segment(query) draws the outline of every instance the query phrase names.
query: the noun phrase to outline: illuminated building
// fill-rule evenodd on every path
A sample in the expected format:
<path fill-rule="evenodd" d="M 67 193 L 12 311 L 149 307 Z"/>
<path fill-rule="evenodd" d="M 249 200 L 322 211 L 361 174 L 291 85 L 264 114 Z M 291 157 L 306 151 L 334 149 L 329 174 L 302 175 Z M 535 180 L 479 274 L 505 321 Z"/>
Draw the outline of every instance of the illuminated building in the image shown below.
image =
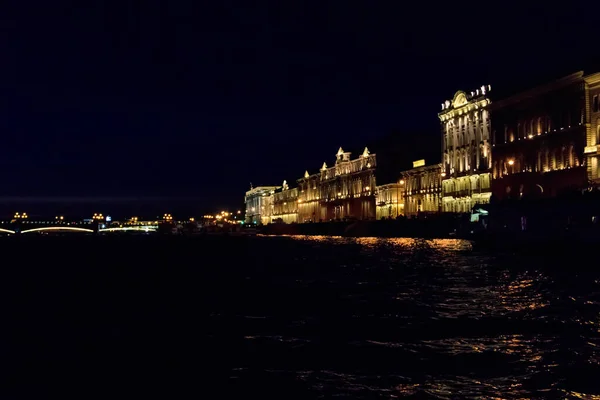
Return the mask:
<path fill-rule="evenodd" d="M 596 185 L 600 185 L 599 157 L 600 139 L 600 73 L 597 73 L 584 77 L 587 94 L 585 107 L 586 111 L 586 118 L 585 122 L 586 130 L 586 146 L 584 150 L 587 160 L 586 164 L 587 168 L 587 173 L 590 183 Z"/>
<path fill-rule="evenodd" d="M 436 164 L 428 166 L 425 165 L 425 159 L 413 162 L 413 169 L 401 172 L 401 183 L 403 187 L 403 198 L 405 217 L 415 216 L 420 213 L 437 213 L 441 211 L 442 188 L 442 164 Z"/>
<path fill-rule="evenodd" d="M 272 194 L 280 187 L 276 186 L 261 186 L 249 189 L 245 195 L 245 206 L 246 204 L 245 222 L 251 224 L 265 224 L 270 222 L 270 217 L 272 206 Z"/>
<path fill-rule="evenodd" d="M 358 158 L 351 160 L 351 152 L 346 152 L 340 147 L 336 155 L 335 165 L 328 168 L 325 162 L 320 171 L 320 190 L 321 212 L 320 219 L 324 221 L 347 218 L 366 219 L 372 219 L 376 218 L 375 197 L 374 191 L 376 186 L 375 176 L 376 160 L 375 154 L 371 154 L 366 147 L 363 152 Z"/>
<path fill-rule="evenodd" d="M 587 176 L 584 155 L 586 144 L 595 142 L 596 138 L 589 134 L 592 128 L 588 104 L 589 94 L 583 72 L 578 72 L 555 81 L 495 102 L 492 106 L 493 118 L 492 124 L 493 134 L 493 194 L 497 199 L 531 197 L 552 197 L 564 190 L 587 186 Z M 598 75 L 587 78 L 597 93 Z M 595 159 L 595 153 L 590 152 L 587 159 Z"/>
<path fill-rule="evenodd" d="M 376 206 L 376 216 L 377 220 L 387 218 L 385 219 L 394 218 L 404 215 L 404 205 L 403 201 L 404 189 L 404 182 L 400 180 L 398 182 L 377 186 L 375 198 Z"/>
<path fill-rule="evenodd" d="M 320 192 L 321 184 L 320 186 L 321 176 L 320 172 L 311 175 L 306 171 L 303 178 L 297 180 L 299 192 L 298 197 L 298 222 L 318 222 L 324 218 L 321 211 Z"/>
<path fill-rule="evenodd" d="M 461 91 L 456 92 L 452 100 L 445 101 L 442 105 L 442 111 L 438 114 L 442 129 L 442 212 L 470 212 L 474 205 L 488 203 L 491 196 L 491 157 L 489 100 L 487 96 L 492 87 L 487 85 L 468 93 Z"/>
<path fill-rule="evenodd" d="M 361 154 L 355 159 L 351 159 L 351 152 L 346 152 L 341 148 L 337 151 L 335 164 L 329 168 L 325 162 L 319 171 L 312 174 L 306 171 L 303 177 L 297 180 L 297 188 L 289 188 L 287 182 L 272 195 L 272 208 L 271 221 L 289 223 L 321 222 L 346 219 L 370 220 L 382 215 L 389 216 L 390 208 L 393 216 L 402 215 L 401 196 L 399 183 L 384 185 L 377 191 L 376 176 L 384 182 L 394 181 L 398 174 L 394 154 L 390 150 L 391 146 L 382 146 L 383 162 L 379 162 L 375 154 L 370 153 L 369 149 L 365 147 Z M 376 196 L 384 203 L 385 207 L 376 207 Z"/>
<path fill-rule="evenodd" d="M 273 203 L 272 222 L 280 222 L 288 224 L 298 222 L 298 188 L 290 188 L 286 181 L 284 181 L 282 186 L 276 190 L 273 196 Z"/>

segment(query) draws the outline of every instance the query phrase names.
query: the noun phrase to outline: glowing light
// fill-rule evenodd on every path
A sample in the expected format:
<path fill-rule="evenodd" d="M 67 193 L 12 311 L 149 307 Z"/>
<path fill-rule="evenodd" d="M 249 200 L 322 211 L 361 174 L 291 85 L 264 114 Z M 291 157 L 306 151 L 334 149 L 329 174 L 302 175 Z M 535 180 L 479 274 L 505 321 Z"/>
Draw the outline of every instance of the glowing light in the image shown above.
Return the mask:
<path fill-rule="evenodd" d="M 147 232 L 151 230 L 154 231 L 158 229 L 158 227 L 156 226 L 137 226 L 133 227 L 119 227 L 111 228 L 99 229 L 99 232 L 110 232 L 129 231 L 143 231 Z"/>
<path fill-rule="evenodd" d="M 25 230 L 24 229 L 21 233 L 37 232 L 46 231 L 73 231 L 82 232 L 93 233 L 94 231 L 90 229 L 74 227 L 43 227 L 41 228 L 36 228 Z"/>
<path fill-rule="evenodd" d="M 512 159 L 508 161 L 508 164 L 512 166 L 513 164 L 514 166 L 514 159 L 513 161 Z"/>
<path fill-rule="evenodd" d="M 425 165 L 425 160 L 423 159 L 415 161 L 413 163 L 413 168 L 420 167 Z"/>
<path fill-rule="evenodd" d="M 404 185 L 405 181 L 403 180 L 401 180 L 399 181 L 400 185 Z"/>
<path fill-rule="evenodd" d="M 14 231 L 1 228 L 0 227 L 0 232 L 12 234 L 16 233 Z"/>

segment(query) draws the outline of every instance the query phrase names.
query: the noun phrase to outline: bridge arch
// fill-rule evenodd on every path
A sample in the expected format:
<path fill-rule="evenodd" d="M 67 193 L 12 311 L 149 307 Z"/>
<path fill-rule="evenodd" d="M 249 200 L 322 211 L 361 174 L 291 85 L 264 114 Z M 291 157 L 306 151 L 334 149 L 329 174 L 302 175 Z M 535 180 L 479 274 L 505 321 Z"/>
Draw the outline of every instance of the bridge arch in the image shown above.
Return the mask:
<path fill-rule="evenodd" d="M 29 229 L 21 231 L 21 233 L 41 232 L 50 231 L 56 231 L 75 232 L 90 233 L 94 233 L 94 230 L 85 228 L 73 227 L 59 226 L 55 226 L 53 227 L 44 227 Z"/>
<path fill-rule="evenodd" d="M 155 231 L 159 228 L 158 227 L 154 225 L 150 225 L 146 226 L 139 226 L 123 227 L 119 227 L 107 228 L 99 229 L 99 232 L 117 232 L 134 231 L 151 232 Z"/>

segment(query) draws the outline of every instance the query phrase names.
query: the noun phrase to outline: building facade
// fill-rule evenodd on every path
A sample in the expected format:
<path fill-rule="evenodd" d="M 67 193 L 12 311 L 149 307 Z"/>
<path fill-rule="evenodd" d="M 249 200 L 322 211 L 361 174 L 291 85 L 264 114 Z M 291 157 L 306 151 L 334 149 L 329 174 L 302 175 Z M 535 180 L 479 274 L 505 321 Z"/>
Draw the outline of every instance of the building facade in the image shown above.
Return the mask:
<path fill-rule="evenodd" d="M 401 184 L 403 188 L 403 196 L 404 212 L 406 217 L 412 217 L 422 213 L 439 213 L 442 209 L 442 164 L 438 164 L 426 166 L 424 160 L 420 160 L 413 163 L 414 169 L 401 172 Z"/>
<path fill-rule="evenodd" d="M 306 171 L 303 178 L 297 180 L 299 193 L 298 194 L 298 222 L 302 223 L 307 222 L 318 222 L 323 220 L 324 216 L 322 212 L 320 192 L 321 187 L 320 183 L 321 173 L 311 174 Z"/>
<path fill-rule="evenodd" d="M 277 189 L 273 195 L 273 211 L 271 216 L 272 222 L 286 223 L 286 224 L 298 222 L 298 187 L 290 188 L 286 181 L 284 181 L 282 186 L 278 189 Z"/>
<path fill-rule="evenodd" d="M 392 219 L 404 215 L 404 201 L 403 203 L 404 187 L 403 182 L 399 181 L 398 182 L 377 186 L 375 195 L 376 205 L 376 217 L 378 220 L 383 219 Z"/>
<path fill-rule="evenodd" d="M 586 146 L 584 150 L 586 158 L 587 175 L 590 183 L 595 186 L 600 185 L 599 157 L 600 157 L 600 76 L 600 72 L 584 77 L 586 92 L 587 92 L 585 105 L 586 113 L 585 128 L 586 126 Z"/>
<path fill-rule="evenodd" d="M 492 164 L 491 139 L 491 129 L 489 107 L 491 102 L 487 95 L 492 88 L 488 85 L 468 93 L 461 91 L 456 92 L 452 100 L 445 101 L 442 105 L 442 110 L 438 115 L 441 123 L 442 137 L 442 212 L 470 212 L 474 205 L 488 203 L 491 196 L 491 168 Z"/>
<path fill-rule="evenodd" d="M 349 218 L 354 218 L 363 220 L 376 218 L 375 195 L 375 189 L 376 185 L 375 178 L 376 158 L 375 154 L 371 154 L 366 147 L 362 154 L 352 161 L 350 152 L 345 152 L 340 148 L 336 156 L 335 166 L 328 168 L 325 162 L 320 172 L 320 186 L 321 220 L 325 221 Z"/>
<path fill-rule="evenodd" d="M 591 127 L 591 117 L 587 110 L 586 104 L 589 100 L 589 92 L 582 72 L 578 72 L 555 81 L 515 95 L 494 103 L 492 109 L 493 114 L 492 127 L 493 133 L 492 168 L 494 197 L 500 200 L 508 198 L 517 199 L 524 197 L 553 197 L 565 190 L 587 186 L 587 174 L 584 155 L 586 144 L 594 141 L 590 134 Z"/>
<path fill-rule="evenodd" d="M 272 194 L 280 187 L 276 186 L 261 186 L 249 189 L 245 195 L 245 222 L 249 224 L 262 224 L 269 223 L 270 219 L 269 215 L 271 210 L 272 200 Z"/>

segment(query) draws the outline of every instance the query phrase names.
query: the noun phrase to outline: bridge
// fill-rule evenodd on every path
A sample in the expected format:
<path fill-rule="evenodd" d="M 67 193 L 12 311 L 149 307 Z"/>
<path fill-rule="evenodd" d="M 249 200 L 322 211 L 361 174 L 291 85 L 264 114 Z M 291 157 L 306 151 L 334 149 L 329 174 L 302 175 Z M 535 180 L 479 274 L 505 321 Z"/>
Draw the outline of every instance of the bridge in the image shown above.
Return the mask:
<path fill-rule="evenodd" d="M 148 223 L 124 224 L 117 223 L 110 225 L 95 221 L 81 221 L 77 222 L 55 221 L 37 221 L 15 220 L 9 221 L 0 221 L 0 235 L 6 235 L 44 233 L 73 233 L 88 234 L 99 233 L 104 234 L 124 232 L 133 232 L 150 233 L 158 231 L 158 223 L 153 221 Z"/>

